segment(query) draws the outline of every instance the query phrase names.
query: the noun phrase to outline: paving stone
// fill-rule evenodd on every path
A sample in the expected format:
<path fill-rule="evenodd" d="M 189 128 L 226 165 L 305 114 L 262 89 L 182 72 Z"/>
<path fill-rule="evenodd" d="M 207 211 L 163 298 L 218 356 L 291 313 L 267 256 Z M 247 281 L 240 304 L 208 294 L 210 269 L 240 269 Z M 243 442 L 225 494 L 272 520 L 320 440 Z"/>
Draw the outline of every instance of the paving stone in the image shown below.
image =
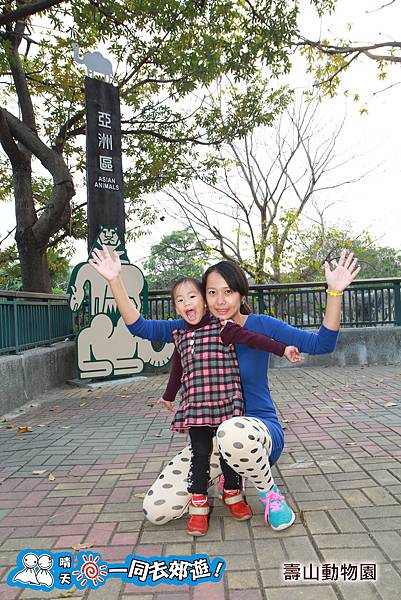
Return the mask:
<path fill-rule="evenodd" d="M 226 576 L 229 590 L 247 590 L 251 588 L 259 588 L 259 582 L 255 571 L 238 571 L 236 572 L 228 572 Z"/>
<path fill-rule="evenodd" d="M 262 584 L 264 588 L 268 588 L 272 587 L 274 588 L 279 587 L 284 585 L 283 571 L 283 567 L 281 565 L 280 567 L 264 569 L 263 567 L 260 571 L 262 580 Z"/>
<path fill-rule="evenodd" d="M 320 549 L 327 548 L 362 548 L 376 545 L 368 534 L 360 533 L 340 534 L 336 533 L 329 535 L 314 535 L 313 539 Z"/>
<path fill-rule="evenodd" d="M 224 539 L 229 541 L 241 539 L 242 540 L 248 540 L 250 537 L 250 530 L 248 525 L 248 521 L 239 522 L 234 520 L 231 516 L 224 519 Z"/>
<path fill-rule="evenodd" d="M 220 581 L 218 582 L 204 582 L 199 584 L 194 588 L 193 593 L 193 600 L 225 600 L 224 581 Z M 168 596 L 164 596 L 164 598 L 168 599 Z"/>
<path fill-rule="evenodd" d="M 352 489 L 350 490 L 341 490 L 340 493 L 343 498 L 348 505 L 352 507 L 359 507 L 370 506 L 373 504 L 361 490 Z"/>
<path fill-rule="evenodd" d="M 111 599 L 134 598 L 150 600 L 249 600 L 337 599 L 346 600 L 396 600 L 401 566 L 401 408 L 388 411 L 378 405 L 401 395 L 399 366 L 373 366 L 366 369 L 348 367 L 272 370 L 270 374 L 274 395 L 281 417 L 287 419 L 286 449 L 273 471 L 275 479 L 296 511 L 303 510 L 308 529 L 301 523 L 299 513 L 293 527 L 276 533 L 264 522 L 263 509 L 252 486 L 247 485 L 247 495 L 255 514 L 250 522 L 235 523 L 221 504 L 217 503 L 210 518 L 210 530 L 205 538 L 193 539 L 186 534 L 184 518 L 159 528 L 143 520 L 142 499 L 135 495 L 146 491 L 162 467 L 183 445 L 182 438 L 169 433 L 169 417 L 149 406 L 163 391 L 167 376 L 157 376 L 132 384 L 123 392 L 118 384 L 94 393 L 61 389 L 52 391 L 47 408 L 34 409 L 30 418 L 31 424 L 47 422 L 58 425 L 40 430 L 35 438 L 17 440 L 0 427 L 0 458 L 9 466 L 0 472 L 0 562 L 3 572 L 15 564 L 15 554 L 21 546 L 32 547 L 41 538 L 47 548 L 67 549 L 79 542 L 87 542 L 92 533 L 99 532 L 97 549 L 111 560 L 123 560 L 141 534 L 134 550 L 139 556 L 188 555 L 202 553 L 225 558 L 229 566 L 223 582 L 181 589 L 169 586 L 141 589 L 112 581 L 119 588 L 107 594 L 107 585 L 102 591 Z M 320 564 L 327 557 L 341 563 L 347 558 L 356 560 L 362 556 L 376 560 L 386 576 L 376 583 L 335 584 L 283 582 L 282 564 L 289 561 Z M 55 482 L 31 474 L 42 465 L 56 476 Z M 69 430 L 60 432 L 59 421 L 70 426 Z M 52 402 L 59 407 L 54 411 L 47 411 Z M 43 538 L 45 528 L 54 535 Z M 84 597 L 99 595 L 86 590 Z M 377 379 L 383 380 L 378 389 Z"/>
<path fill-rule="evenodd" d="M 250 555 L 233 555 L 226 553 L 224 557 L 223 557 L 227 564 L 226 568 L 226 572 L 231 571 L 250 570 L 255 571 L 256 567 L 256 562 L 254 556 L 249 554 Z"/>
<path fill-rule="evenodd" d="M 332 562 L 339 565 L 345 563 L 359 564 L 360 563 L 386 563 L 388 560 L 378 548 L 372 547 L 350 548 L 345 547 L 341 548 L 326 548 L 321 550 L 325 562 Z"/>
<path fill-rule="evenodd" d="M 309 530 L 312 534 L 327 533 L 336 533 L 336 530 L 329 518 L 327 514 L 323 511 L 308 511 L 305 517 L 306 524 Z"/>
<path fill-rule="evenodd" d="M 333 600 L 337 600 L 337 596 L 332 586 L 323 585 L 315 586 L 308 586 L 302 585 L 302 586 L 294 584 L 294 587 L 267 588 L 266 592 L 268 600 Z"/>
<path fill-rule="evenodd" d="M 399 533 L 394 531 L 388 531 L 384 533 L 378 532 L 372 534 L 374 539 L 377 543 L 381 549 L 392 561 L 401 560 L 401 537 Z"/>
<path fill-rule="evenodd" d="M 274 531 L 263 521 L 256 523 L 254 517 L 251 522 L 252 534 L 255 539 L 275 539 L 273 540 L 289 538 L 300 536 L 306 534 L 306 530 L 302 523 L 296 521 L 290 528 L 280 531 Z"/>
<path fill-rule="evenodd" d="M 362 489 L 363 493 L 376 505 L 380 506 L 385 505 L 397 504 L 397 500 L 390 495 L 386 490 L 381 487 L 377 487 L 371 488 Z"/>
<path fill-rule="evenodd" d="M 360 518 L 365 520 L 365 519 L 385 517 L 401 517 L 401 504 L 386 506 L 381 506 L 363 507 L 355 509 L 355 511 Z"/>
<path fill-rule="evenodd" d="M 255 589 L 243 590 L 231 590 L 229 593 L 229 600 L 262 600 L 262 593 L 259 589 L 253 588 Z"/>
<path fill-rule="evenodd" d="M 377 590 L 372 583 L 364 581 L 359 581 L 355 582 L 340 582 L 337 584 L 345 600 L 381 600 Z"/>
<path fill-rule="evenodd" d="M 193 554 L 192 549 L 192 542 L 186 543 L 176 543 L 166 544 L 164 548 L 164 555 L 167 556 L 171 555 L 190 556 Z M 204 551 L 199 548 L 199 553 Z M 218 552 L 214 550 L 214 554 L 218 554 Z"/>
<path fill-rule="evenodd" d="M 365 521 L 367 529 L 373 532 L 387 531 L 400 530 L 401 528 L 401 517 L 395 517 L 391 518 L 368 519 Z"/>
<path fill-rule="evenodd" d="M 122 581 L 114 578 L 109 578 L 102 587 L 95 590 L 91 590 L 87 596 L 88 600 L 106 600 L 117 599 L 122 588 Z"/>
<path fill-rule="evenodd" d="M 330 512 L 330 516 L 338 528 L 341 533 L 361 532 L 367 531 L 363 525 L 352 511 L 348 509 L 344 510 L 333 510 Z"/>
<path fill-rule="evenodd" d="M 220 556 L 224 559 L 226 555 L 237 554 L 250 554 L 252 550 L 251 542 L 247 540 L 241 540 L 241 544 L 236 541 L 213 542 L 209 540 L 205 537 L 195 539 L 196 552 L 208 554 L 210 556 Z"/>
<path fill-rule="evenodd" d="M 36 599 L 44 600 L 43 591 L 41 596 L 40 591 L 30 590 L 24 590 L 22 595 L 18 597 L 24 600 L 27 599 L 38 600 Z M 68 600 L 78 600 L 76 599 L 82 600 L 87 595 L 87 591 L 74 591 L 72 595 L 67 596 Z M 64 597 L 60 595 L 60 590 L 54 590 L 50 592 L 46 592 L 46 598 L 55 599 L 59 599 Z"/>
<path fill-rule="evenodd" d="M 396 485 L 400 483 L 400 480 L 398 479 L 386 469 L 376 471 L 372 473 L 372 477 L 382 486 L 387 486 L 392 484 Z"/>
<path fill-rule="evenodd" d="M 287 553 L 289 561 L 302 563 L 309 562 L 319 562 L 318 556 L 312 544 L 307 536 L 298 537 L 283 539 L 282 542 Z"/>
<path fill-rule="evenodd" d="M 397 572 L 392 565 L 389 564 L 385 565 L 380 565 L 377 583 L 376 581 L 375 586 L 383 600 L 394 600 L 400 597 L 401 583 L 401 577 Z"/>

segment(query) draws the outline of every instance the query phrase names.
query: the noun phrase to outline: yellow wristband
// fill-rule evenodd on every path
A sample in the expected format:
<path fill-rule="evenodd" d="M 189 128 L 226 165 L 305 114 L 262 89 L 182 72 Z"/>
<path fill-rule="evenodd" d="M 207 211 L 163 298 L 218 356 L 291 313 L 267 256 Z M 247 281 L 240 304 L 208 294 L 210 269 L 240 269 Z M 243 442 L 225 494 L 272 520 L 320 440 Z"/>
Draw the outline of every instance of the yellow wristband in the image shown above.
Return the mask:
<path fill-rule="evenodd" d="M 343 295 L 343 291 L 339 292 L 335 292 L 328 290 L 326 290 L 326 293 L 330 296 L 335 297 L 339 297 Z"/>

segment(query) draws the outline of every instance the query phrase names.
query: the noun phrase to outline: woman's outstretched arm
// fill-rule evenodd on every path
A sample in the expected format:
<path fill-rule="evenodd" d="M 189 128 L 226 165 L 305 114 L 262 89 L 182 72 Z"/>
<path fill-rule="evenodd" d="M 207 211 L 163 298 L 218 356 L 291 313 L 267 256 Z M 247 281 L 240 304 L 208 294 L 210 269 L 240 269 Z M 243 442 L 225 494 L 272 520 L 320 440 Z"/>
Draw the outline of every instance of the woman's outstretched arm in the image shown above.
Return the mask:
<path fill-rule="evenodd" d="M 329 291 L 336 295 L 327 294 L 326 313 L 318 333 L 311 332 L 294 327 L 272 317 L 267 317 L 262 320 L 265 334 L 287 345 L 297 346 L 301 352 L 312 354 L 320 354 L 333 352 L 335 348 L 340 324 L 342 297 L 342 293 L 354 279 L 360 270 L 351 252 L 347 257 L 347 252 L 342 250 L 337 267 L 332 272 L 327 262 L 325 266 L 325 273 Z"/>
<path fill-rule="evenodd" d="M 327 299 L 325 316 L 322 324 L 327 328 L 333 330 L 338 330 L 340 326 L 342 298 L 342 293 L 356 277 L 360 271 L 360 267 L 357 266 L 357 261 L 352 252 L 347 256 L 347 253 L 344 249 L 341 253 L 337 267 L 332 271 L 327 261 L 324 265 L 326 281 L 328 286 L 327 291 Z"/>

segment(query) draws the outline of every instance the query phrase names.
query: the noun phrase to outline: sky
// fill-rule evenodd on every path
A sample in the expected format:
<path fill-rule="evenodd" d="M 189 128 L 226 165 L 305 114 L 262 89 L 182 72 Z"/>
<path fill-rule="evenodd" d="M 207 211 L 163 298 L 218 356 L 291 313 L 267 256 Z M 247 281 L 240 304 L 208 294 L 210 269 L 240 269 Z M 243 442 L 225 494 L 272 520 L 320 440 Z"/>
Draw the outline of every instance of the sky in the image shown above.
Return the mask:
<path fill-rule="evenodd" d="M 335 202 L 326 217 L 333 222 L 344 220 L 353 222 L 358 230 L 367 228 L 380 245 L 386 245 L 401 249 L 401 237 L 399 233 L 399 224 L 401 220 L 400 185 L 400 141 L 399 110 L 401 91 L 400 63 L 388 68 L 388 78 L 384 81 L 377 80 L 377 64 L 367 58 L 362 58 L 343 76 L 340 91 L 336 98 L 323 100 L 324 123 L 330 130 L 345 117 L 345 122 L 341 137 L 343 149 L 355 156 L 342 173 L 342 179 L 354 177 L 365 172 L 369 174 L 350 186 L 322 194 L 321 202 Z M 316 40 L 319 36 L 331 38 L 344 37 L 363 43 L 396 39 L 401 19 L 401 4 L 398 0 L 385 8 L 378 10 L 385 2 L 381 0 L 339 0 L 335 14 L 319 19 L 306 1 L 301 11 L 300 28 L 304 36 Z M 158 221 L 152 229 L 152 233 L 127 246 L 130 261 L 139 265 L 150 253 L 151 246 L 159 241 L 161 236 L 182 227 L 168 215 L 164 222 Z M 299 92 L 308 87 L 310 82 L 305 72 L 305 63 L 298 58 L 287 82 Z M 0 240 L 15 225 L 13 204 L 1 205 Z M 87 260 L 86 242 L 77 242 L 72 264 Z M 359 102 L 353 102 L 349 97 L 357 93 L 360 97 Z M 362 115 L 358 111 L 365 106 L 368 112 Z M 343 95 L 345 90 L 349 90 L 348 99 Z"/>

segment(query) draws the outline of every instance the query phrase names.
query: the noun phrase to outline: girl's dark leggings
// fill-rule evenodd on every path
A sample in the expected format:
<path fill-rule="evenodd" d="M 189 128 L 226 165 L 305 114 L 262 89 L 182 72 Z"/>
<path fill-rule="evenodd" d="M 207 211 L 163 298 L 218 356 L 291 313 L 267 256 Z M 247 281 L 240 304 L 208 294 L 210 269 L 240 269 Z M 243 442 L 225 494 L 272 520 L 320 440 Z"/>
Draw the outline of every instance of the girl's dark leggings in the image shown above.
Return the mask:
<path fill-rule="evenodd" d="M 193 427 L 189 428 L 189 434 L 191 442 L 192 456 L 188 476 L 188 492 L 198 494 L 207 495 L 207 491 L 209 483 L 210 457 L 212 450 L 212 441 L 217 429 L 206 426 L 200 427 Z M 241 490 L 241 478 L 226 462 L 220 453 L 220 463 L 224 478 L 224 489 Z"/>

